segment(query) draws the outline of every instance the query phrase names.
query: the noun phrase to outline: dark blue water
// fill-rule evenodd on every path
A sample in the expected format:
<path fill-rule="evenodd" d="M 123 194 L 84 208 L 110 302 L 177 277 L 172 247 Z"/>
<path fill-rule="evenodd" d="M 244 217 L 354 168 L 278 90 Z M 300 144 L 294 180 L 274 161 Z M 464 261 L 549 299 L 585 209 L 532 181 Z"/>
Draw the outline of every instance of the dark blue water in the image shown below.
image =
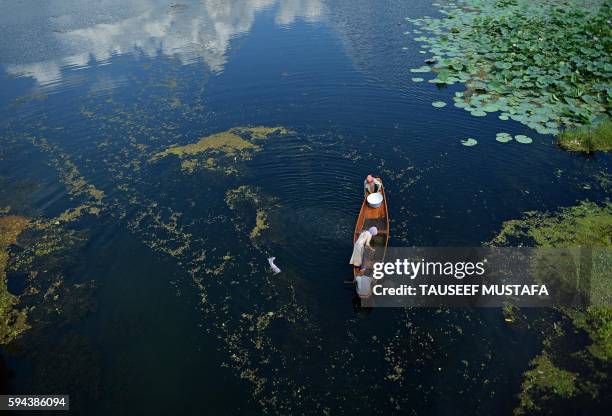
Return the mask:
<path fill-rule="evenodd" d="M 87 314 L 33 331 L 4 353 L 15 374 L 10 383 L 14 392 L 71 393 L 71 406 L 85 414 L 320 414 L 391 413 L 414 414 L 511 414 L 524 370 L 538 350 L 539 338 L 504 323 L 499 310 L 358 310 L 352 289 L 346 285 L 354 222 L 361 203 L 361 184 L 366 173 L 378 173 L 385 180 L 392 223 L 392 244 L 433 246 L 478 245 L 492 238 L 503 222 L 530 210 L 552 210 L 585 199 L 599 200 L 605 192 L 594 178 L 609 167 L 609 156 L 579 157 L 558 150 L 550 136 L 542 136 L 515 122 L 498 120 L 495 114 L 480 119 L 451 105 L 437 110 L 430 102 L 450 99 L 461 86 L 439 89 L 429 83 L 412 83 L 410 69 L 424 62 L 403 18 L 437 14 L 429 1 L 209 1 L 168 4 L 162 1 L 98 2 L 4 2 L 0 6 L 3 35 L 0 41 L 0 146 L 0 208 L 10 207 L 10 213 L 51 221 L 67 209 L 92 202 L 101 208 L 99 215 L 86 215 L 64 226 L 85 233 L 85 242 L 65 259 L 62 272 L 65 285 L 96 282 Z M 148 161 L 155 152 L 237 126 L 286 126 L 292 133 L 269 139 L 252 159 L 238 165 L 237 176 L 207 170 L 185 175 L 176 160 Z M 249 236 L 257 209 L 249 204 L 232 211 L 225 202 L 226 191 L 244 185 L 258 188 L 270 211 L 264 240 L 254 245 Z M 496 132 L 533 136 L 533 144 L 497 143 Z M 83 182 L 105 192 L 101 202 L 75 183 L 74 168 Z M 267 268 L 266 257 L 273 254 L 284 273 L 274 276 Z M 477 138 L 478 146 L 462 147 L 460 139 Z M 17 274 L 9 279 L 14 290 L 23 290 Z"/>

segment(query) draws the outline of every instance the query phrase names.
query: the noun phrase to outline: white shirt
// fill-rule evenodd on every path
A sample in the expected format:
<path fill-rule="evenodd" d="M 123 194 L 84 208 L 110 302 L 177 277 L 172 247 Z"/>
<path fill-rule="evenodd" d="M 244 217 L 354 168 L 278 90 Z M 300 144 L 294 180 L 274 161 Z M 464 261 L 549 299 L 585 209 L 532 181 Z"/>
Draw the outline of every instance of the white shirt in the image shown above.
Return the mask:
<path fill-rule="evenodd" d="M 368 276 L 362 275 L 364 276 L 356 276 L 355 279 L 357 284 L 356 289 L 358 295 L 367 297 L 371 295 L 372 293 L 372 278 Z"/>

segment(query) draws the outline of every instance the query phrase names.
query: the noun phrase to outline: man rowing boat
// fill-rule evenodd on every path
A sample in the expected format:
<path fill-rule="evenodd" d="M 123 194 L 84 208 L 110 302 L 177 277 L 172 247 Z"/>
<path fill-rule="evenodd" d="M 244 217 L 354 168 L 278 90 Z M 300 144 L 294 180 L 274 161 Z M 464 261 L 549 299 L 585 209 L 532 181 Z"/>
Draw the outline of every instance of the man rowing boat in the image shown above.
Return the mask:
<path fill-rule="evenodd" d="M 364 193 L 366 197 L 370 194 L 373 193 L 379 192 L 382 188 L 382 183 L 378 178 L 374 178 L 372 175 L 368 175 L 365 180 L 364 183 Z"/>

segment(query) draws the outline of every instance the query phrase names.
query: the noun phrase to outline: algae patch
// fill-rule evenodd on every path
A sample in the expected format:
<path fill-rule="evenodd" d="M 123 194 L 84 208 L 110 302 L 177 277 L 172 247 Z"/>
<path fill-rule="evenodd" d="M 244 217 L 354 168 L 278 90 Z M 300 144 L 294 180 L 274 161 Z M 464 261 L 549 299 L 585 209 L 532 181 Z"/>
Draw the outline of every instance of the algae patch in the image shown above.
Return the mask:
<path fill-rule="evenodd" d="M 18 301 L 18 297 L 9 293 L 7 286 L 7 270 L 10 246 L 15 244 L 19 235 L 28 225 L 29 221 L 23 217 L 10 215 L 12 216 L 8 216 L 0 217 L 0 345 L 4 345 L 16 338 L 23 332 L 29 328 L 27 321 L 27 312 L 24 310 L 18 310 L 14 308 Z"/>
<path fill-rule="evenodd" d="M 80 172 L 76 164 L 55 145 L 44 138 L 30 138 L 31 143 L 45 152 L 49 155 L 51 164 L 58 172 L 62 181 L 66 187 L 70 195 L 83 197 L 89 200 L 92 205 L 101 206 L 102 202 L 105 197 L 105 193 L 94 185 L 88 182 Z"/>
<path fill-rule="evenodd" d="M 182 146 L 176 146 L 168 149 L 155 155 L 154 158 L 161 158 L 172 154 L 181 158 L 195 155 L 209 151 L 217 151 L 228 155 L 232 155 L 249 150 L 258 149 L 258 146 L 242 138 L 231 130 L 215 134 L 201 138 L 198 142 Z"/>
<path fill-rule="evenodd" d="M 51 325 L 55 326 L 68 322 L 74 322 L 92 309 L 91 297 L 96 284 L 92 281 L 69 283 L 65 270 L 74 260 L 74 255 L 84 244 L 87 240 L 83 231 L 65 229 L 61 224 L 75 220 L 83 209 L 94 209 L 90 207 L 79 207 L 52 220 L 38 219 L 29 219 L 20 216 L 10 215 L 0 217 L 0 345 L 6 345 L 21 338 L 24 333 Z M 18 294 L 13 294 L 8 291 L 7 282 L 12 276 L 24 280 L 24 291 Z M 11 250 L 11 246 L 18 246 L 19 250 Z"/>
<path fill-rule="evenodd" d="M 582 202 L 575 206 L 562 209 L 554 213 L 529 212 L 521 219 L 505 222 L 501 231 L 492 241 L 492 245 L 503 246 L 525 244 L 545 249 L 556 248 L 581 247 L 591 251 L 590 274 L 590 289 L 587 294 L 591 305 L 585 308 L 569 307 L 556 308 L 557 316 L 544 320 L 543 327 L 544 338 L 542 352 L 531 363 L 532 368 L 525 373 L 521 391 L 519 395 L 520 403 L 513 413 L 518 415 L 540 413 L 552 414 L 563 413 L 595 414 L 604 401 L 609 388 L 612 365 L 612 285 L 608 273 L 612 262 L 612 203 L 608 202 L 602 205 L 589 202 Z M 564 259 L 557 257 L 553 258 L 549 255 L 546 260 L 556 263 L 563 261 L 576 262 L 575 258 Z"/>
<path fill-rule="evenodd" d="M 173 146 L 155 154 L 149 160 L 153 162 L 173 154 L 181 160 L 181 169 L 187 173 L 192 173 L 201 167 L 210 170 L 221 170 L 228 174 L 236 173 L 235 162 L 248 160 L 252 158 L 253 154 L 261 150 L 261 146 L 258 142 L 262 141 L 273 135 L 286 135 L 290 131 L 283 127 L 271 127 L 258 126 L 254 127 L 235 127 L 228 130 L 200 138 L 197 142 L 181 146 Z"/>
<path fill-rule="evenodd" d="M 274 134 L 285 135 L 291 133 L 288 129 L 279 126 L 275 127 L 256 126 L 254 127 L 237 127 L 229 130 L 239 134 L 249 134 L 252 140 L 260 140 L 268 138 L 270 135 Z"/>
<path fill-rule="evenodd" d="M 28 311 L 28 323 L 31 331 L 37 331 L 46 327 L 56 327 L 71 322 L 75 322 L 93 309 L 92 295 L 95 288 L 95 282 L 71 276 L 69 270 L 77 261 L 75 254 L 81 250 L 88 240 L 87 232 L 83 230 L 66 229 L 63 224 L 56 220 L 37 219 L 30 221 L 28 227 L 21 232 L 16 241 L 20 249 L 11 254 L 6 275 L 24 279 L 24 290 L 18 297 L 19 305 Z"/>
<path fill-rule="evenodd" d="M 84 204 L 76 207 L 68 209 L 59 215 L 56 219 L 56 224 L 59 223 L 72 222 L 76 220 L 86 213 L 98 216 L 101 210 L 97 207 Z"/>
<path fill-rule="evenodd" d="M 612 203 L 607 203 L 601 206 L 591 202 L 583 202 L 573 207 L 562 209 L 558 213 L 550 214 L 532 211 L 526 213 L 522 219 L 506 221 L 498 235 L 491 241 L 495 245 L 509 245 L 524 244 L 542 247 L 558 247 L 597 246 L 610 247 L 612 243 Z"/>
<path fill-rule="evenodd" d="M 254 240 L 261 236 L 263 231 L 269 228 L 268 221 L 268 217 L 266 211 L 262 209 L 258 209 L 256 213 L 255 225 L 251 231 L 249 235 L 252 240 Z"/>
<path fill-rule="evenodd" d="M 246 185 L 242 185 L 226 192 L 225 201 L 228 207 L 238 213 L 238 222 L 235 222 L 236 229 L 240 231 L 250 228 L 249 237 L 256 246 L 263 236 L 264 231 L 270 229 L 269 220 L 269 210 L 278 206 L 277 201 L 273 198 L 262 193 L 261 189 Z M 254 210 L 256 215 L 251 214 Z"/>
<path fill-rule="evenodd" d="M 520 397 L 521 404 L 519 409 L 514 414 L 521 414 L 525 411 L 532 412 L 537 410 L 542 411 L 542 406 L 533 399 L 533 396 L 548 396 L 551 392 L 562 397 L 570 398 L 574 395 L 576 388 L 576 381 L 578 374 L 558 368 L 553 363 L 550 357 L 547 353 L 543 353 L 531 361 L 532 368 L 525 373 L 525 380 L 523 384 L 525 390 L 529 386 L 529 394 L 521 394 Z"/>

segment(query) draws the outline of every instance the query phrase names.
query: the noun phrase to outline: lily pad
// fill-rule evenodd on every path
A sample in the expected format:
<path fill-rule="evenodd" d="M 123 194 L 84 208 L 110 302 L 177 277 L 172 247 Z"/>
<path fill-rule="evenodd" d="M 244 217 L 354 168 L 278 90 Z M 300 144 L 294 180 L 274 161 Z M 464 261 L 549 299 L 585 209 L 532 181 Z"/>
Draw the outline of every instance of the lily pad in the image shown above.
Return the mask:
<path fill-rule="evenodd" d="M 447 104 L 445 102 L 441 101 L 436 101 L 432 103 L 432 106 L 437 108 L 441 108 L 446 106 Z"/>
<path fill-rule="evenodd" d="M 476 140 L 472 138 L 468 138 L 464 140 L 461 140 L 461 144 L 468 147 L 474 146 L 478 143 L 477 140 Z"/>
<path fill-rule="evenodd" d="M 431 71 L 431 69 L 429 66 L 425 65 L 418 68 L 414 68 L 410 69 L 410 72 L 415 73 L 426 73 Z"/>
<path fill-rule="evenodd" d="M 471 111 L 471 113 L 469 113 L 473 116 L 480 117 L 486 116 L 487 113 L 479 109 L 474 109 L 476 110 Z"/>
<path fill-rule="evenodd" d="M 491 104 L 486 104 L 482 109 L 482 111 L 487 112 L 495 112 L 499 110 L 499 108 L 496 104 L 490 103 Z"/>
<path fill-rule="evenodd" d="M 422 78 L 418 77 L 414 77 L 410 79 L 414 82 L 422 82 L 425 80 Z"/>
<path fill-rule="evenodd" d="M 479 0 L 439 2 L 437 7 L 442 16 L 408 20 L 423 33 L 414 40 L 435 56 L 426 63 L 435 64 L 436 77 L 428 82 L 439 85 L 461 82 L 466 84 L 468 101 L 472 115 L 481 117 L 497 111 L 503 112 L 498 117 L 502 120 L 513 119 L 543 134 L 553 134 L 564 128 L 592 123 L 598 117 L 609 115 L 609 75 L 612 71 L 612 65 L 605 57 L 605 47 L 610 38 L 610 6 L 593 7 L 592 2 L 568 2 L 562 6 L 557 2 L 535 2 L 528 0 L 506 0 L 491 2 Z M 429 68 L 416 68 L 417 72 L 431 72 Z M 491 96 L 487 99 L 480 97 L 485 93 Z"/>
<path fill-rule="evenodd" d="M 533 140 L 529 137 L 525 135 L 516 135 L 515 138 L 516 141 L 523 144 L 529 144 L 533 142 Z"/>
<path fill-rule="evenodd" d="M 497 133 L 496 136 L 496 141 L 497 141 L 501 143 L 505 143 L 513 140 L 512 136 L 508 133 Z"/>

